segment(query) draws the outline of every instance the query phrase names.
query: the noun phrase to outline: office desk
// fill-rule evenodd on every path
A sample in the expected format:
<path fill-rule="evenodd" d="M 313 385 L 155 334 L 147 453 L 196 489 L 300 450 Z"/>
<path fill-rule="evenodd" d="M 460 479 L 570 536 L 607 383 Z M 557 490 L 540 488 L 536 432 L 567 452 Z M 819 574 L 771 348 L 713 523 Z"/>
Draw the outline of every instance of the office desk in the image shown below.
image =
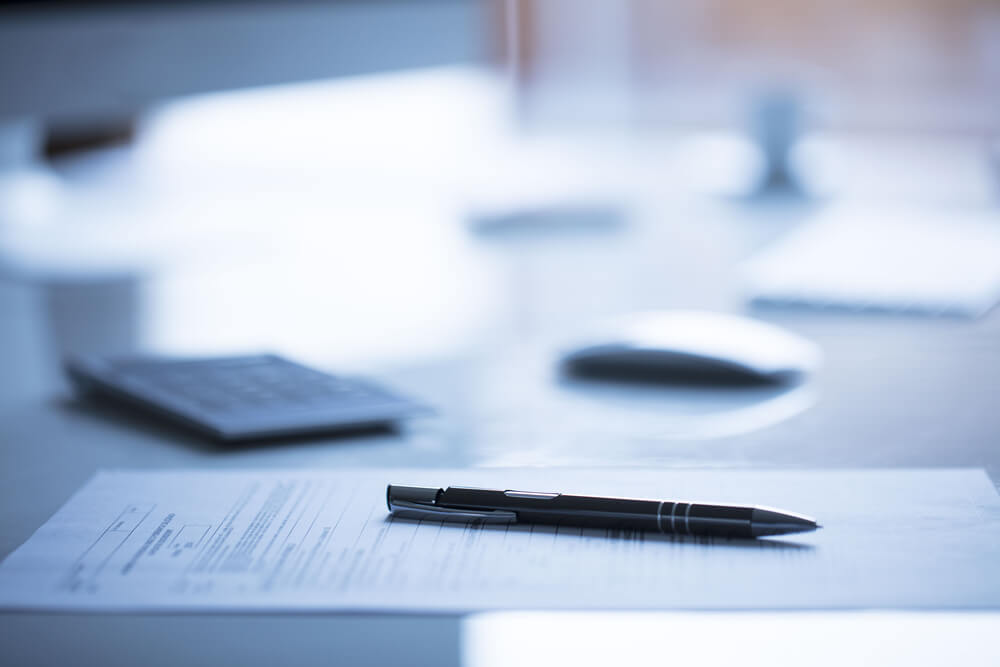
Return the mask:
<path fill-rule="evenodd" d="M 98 467 L 322 467 L 394 465 L 569 464 L 597 465 L 861 467 L 872 466 L 984 466 L 996 482 L 1000 477 L 1000 417 L 995 408 L 995 386 L 1000 368 L 1000 346 L 994 332 L 980 323 L 807 320 L 797 326 L 822 344 L 829 360 L 819 382 L 817 403 L 780 423 L 747 433 L 707 439 L 658 439 L 643 433 L 630 433 L 626 421 L 618 438 L 602 433 L 575 432 L 572 424 L 547 419 L 545 405 L 514 415 L 504 401 L 520 406 L 519 388 L 537 380 L 523 350 L 508 352 L 523 368 L 510 376 L 515 362 L 501 354 L 388 374 L 399 384 L 447 407 L 445 416 L 419 423 L 399 433 L 266 444 L 239 450 L 218 449 L 184 433 L 117 410 L 92 408 L 61 399 L 9 408 L 3 413 L 2 550 L 5 554 L 22 542 Z M 321 664 L 336 656 L 336 664 L 459 664 L 462 620 L 454 617 L 341 616 L 82 616 L 54 614 L 3 615 L 3 643 L 7 664 L 118 664 L 225 663 L 266 664 L 293 657 L 296 664 Z M 506 384 L 502 392 L 488 391 L 498 374 Z M 493 396 L 494 405 L 482 405 L 483 396 Z M 558 383 L 550 383 L 547 392 L 559 393 Z"/>
<path fill-rule="evenodd" d="M 8 367 L 35 369 L 15 376 L 32 389 L 22 395 L 8 386 L 0 407 L 0 556 L 24 542 L 97 468 L 422 466 L 541 465 L 716 467 L 982 466 L 1000 482 L 1000 418 L 995 399 L 1000 367 L 1000 318 L 996 313 L 978 322 L 769 310 L 752 313 L 796 330 L 822 345 L 826 366 L 811 382 L 792 391 L 671 387 L 660 391 L 639 414 L 624 397 L 628 391 L 566 383 L 553 369 L 564 336 L 593 320 L 638 309 L 684 307 L 740 311 L 736 263 L 810 214 L 808 206 L 760 207 L 680 198 L 652 187 L 636 195 L 634 211 L 623 225 L 572 233 L 508 238 L 481 238 L 464 226 L 453 208 L 438 209 L 419 195 L 367 216 L 350 238 L 376 272 L 401 267 L 410 290 L 373 288 L 385 307 L 359 292 L 350 308 L 321 299 L 319 310 L 296 308 L 344 281 L 315 243 L 317 227 L 283 218 L 278 238 L 269 217 L 289 200 L 284 192 L 247 224 L 247 237 L 263 233 L 277 260 L 260 265 L 260 247 L 204 265 L 182 266 L 177 273 L 127 284 L 100 314 L 60 320 L 52 311 L 66 295 L 64 283 L 4 282 L 0 312 L 8 314 L 3 355 Z M 119 410 L 76 402 L 56 380 L 52 360 L 28 345 L 46 336 L 75 343 L 110 339 L 101 329 L 114 322 L 132 322 L 139 311 L 131 290 L 163 306 L 152 323 L 172 330 L 176 340 L 153 330 L 152 349 L 190 351 L 204 334 L 205 349 L 267 343 L 314 364 L 369 372 L 438 406 L 440 414 L 393 432 L 268 443 L 237 449 L 219 448 L 174 428 Z M 462 620 L 455 617 L 325 615 L 315 616 L 3 614 L 0 618 L 0 651 L 4 664 L 194 665 L 199 664 L 459 664 Z M 222 337 L 212 304 L 223 296 L 237 333 L 260 332 L 259 337 Z M 391 301 L 392 295 L 413 298 L 436 291 L 446 297 L 410 305 Z M 381 338 L 383 359 L 361 347 L 367 337 Z M 401 319 L 377 318 L 379 307 L 404 313 Z M 322 231 L 323 244 L 340 238 L 341 229 Z M 61 321 L 65 330 L 49 332 L 44 327 Z M 350 260 L 348 251 L 336 250 L 338 262 Z M 236 278 L 213 282 L 214 272 Z"/>

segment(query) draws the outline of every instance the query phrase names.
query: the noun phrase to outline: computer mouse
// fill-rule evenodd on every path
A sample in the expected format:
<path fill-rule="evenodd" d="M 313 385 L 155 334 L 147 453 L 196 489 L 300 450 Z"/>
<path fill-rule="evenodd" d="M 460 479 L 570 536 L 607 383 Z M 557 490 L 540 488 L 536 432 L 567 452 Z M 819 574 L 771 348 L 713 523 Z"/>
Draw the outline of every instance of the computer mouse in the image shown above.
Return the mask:
<path fill-rule="evenodd" d="M 822 355 L 818 346 L 802 337 L 774 325 L 736 315 L 703 311 L 659 311 L 635 314 L 609 325 L 589 341 L 575 347 L 563 357 L 563 368 L 573 375 L 615 379 L 707 383 L 770 383 L 794 381 L 820 367 Z"/>

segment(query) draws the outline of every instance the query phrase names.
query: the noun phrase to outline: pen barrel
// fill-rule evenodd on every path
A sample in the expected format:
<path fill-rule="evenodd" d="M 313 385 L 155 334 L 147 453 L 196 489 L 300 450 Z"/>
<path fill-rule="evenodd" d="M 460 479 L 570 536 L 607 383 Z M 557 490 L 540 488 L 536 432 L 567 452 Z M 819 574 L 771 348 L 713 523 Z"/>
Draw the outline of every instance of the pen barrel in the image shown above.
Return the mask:
<path fill-rule="evenodd" d="M 601 529 L 628 529 L 673 534 L 748 538 L 753 537 L 751 521 L 753 508 L 747 507 L 722 506 L 693 503 L 639 499 L 580 496 L 564 494 L 519 494 L 507 491 L 450 487 L 439 496 L 440 503 L 472 510 L 506 510 L 516 513 L 519 522 Z"/>

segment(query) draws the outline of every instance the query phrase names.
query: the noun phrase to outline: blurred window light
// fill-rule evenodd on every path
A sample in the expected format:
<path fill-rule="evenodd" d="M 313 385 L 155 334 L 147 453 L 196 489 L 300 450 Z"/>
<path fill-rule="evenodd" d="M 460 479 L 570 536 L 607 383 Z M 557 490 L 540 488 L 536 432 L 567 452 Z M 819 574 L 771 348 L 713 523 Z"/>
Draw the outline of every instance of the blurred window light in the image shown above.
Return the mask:
<path fill-rule="evenodd" d="M 827 0 L 811 3 L 783 0 L 747 3 L 741 0 L 623 0 L 509 0 L 505 6 L 518 14 L 513 26 L 519 32 L 507 57 L 517 63 L 517 80 L 527 100 L 522 106 L 527 117 L 554 120 L 616 120 L 625 107 L 632 120 L 716 126 L 743 122 L 748 98 L 777 86 L 796 91 L 824 123 L 837 128 L 978 132 L 1000 128 L 996 109 L 1000 104 L 1000 7 L 994 0 L 897 0 L 873 3 L 862 0 Z"/>

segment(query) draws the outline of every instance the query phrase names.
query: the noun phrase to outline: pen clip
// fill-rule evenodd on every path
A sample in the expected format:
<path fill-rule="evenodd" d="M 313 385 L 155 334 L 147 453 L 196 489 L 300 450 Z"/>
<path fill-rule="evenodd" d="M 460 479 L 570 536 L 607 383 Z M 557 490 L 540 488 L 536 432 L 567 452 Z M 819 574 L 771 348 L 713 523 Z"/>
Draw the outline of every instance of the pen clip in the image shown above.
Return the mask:
<path fill-rule="evenodd" d="M 517 516 L 515 512 L 503 510 L 470 510 L 398 500 L 391 500 L 389 507 L 393 515 L 409 519 L 426 519 L 444 521 L 477 521 L 490 524 L 503 524 L 516 522 Z"/>

